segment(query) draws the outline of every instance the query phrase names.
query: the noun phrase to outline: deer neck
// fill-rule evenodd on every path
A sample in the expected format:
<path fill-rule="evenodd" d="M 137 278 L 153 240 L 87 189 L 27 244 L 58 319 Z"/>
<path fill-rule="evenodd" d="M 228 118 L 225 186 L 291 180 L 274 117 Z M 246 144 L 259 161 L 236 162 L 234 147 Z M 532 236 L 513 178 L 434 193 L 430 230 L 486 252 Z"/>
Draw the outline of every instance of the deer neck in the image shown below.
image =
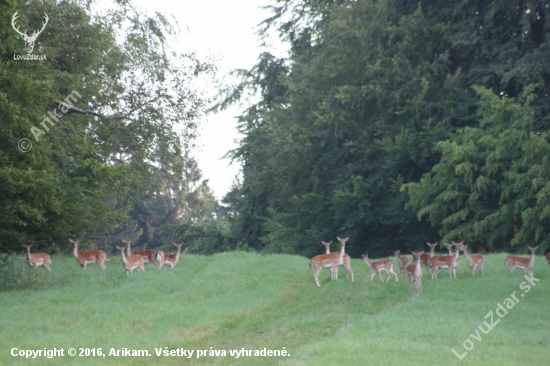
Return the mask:
<path fill-rule="evenodd" d="M 364 260 L 367 265 L 372 272 L 374 269 L 372 263 L 368 257 L 365 257 Z"/>
<path fill-rule="evenodd" d="M 127 259 L 125 255 L 124 250 L 121 250 L 122 258 L 124 264 L 127 265 Z"/>
<path fill-rule="evenodd" d="M 430 246 L 430 250 L 429 255 L 431 257 L 433 257 L 435 253 L 434 252 L 435 246 Z"/>
<path fill-rule="evenodd" d="M 453 257 L 453 262 L 456 262 L 459 258 L 459 250 L 457 249 L 454 254 L 453 256 L 454 258 Z"/>
<path fill-rule="evenodd" d="M 79 258 L 78 245 L 79 244 L 75 244 L 74 246 L 74 250 L 73 253 L 75 258 L 77 259 Z"/>
<path fill-rule="evenodd" d="M 420 256 L 416 257 L 415 256 L 416 267 L 416 271 L 421 271 L 421 263 Z"/>
<path fill-rule="evenodd" d="M 341 246 L 339 254 L 339 262 L 342 262 L 343 260 L 343 258 L 345 254 L 345 243 L 342 243 Z"/>
<path fill-rule="evenodd" d="M 133 256 L 133 253 L 131 248 L 131 244 L 132 243 L 128 244 L 128 249 L 127 247 L 128 255 L 129 256 L 131 256 L 129 257 Z"/>
<path fill-rule="evenodd" d="M 181 247 L 178 247 L 176 253 L 174 255 L 174 261 L 173 259 L 174 264 L 174 266 L 177 262 L 179 258 L 180 252 Z"/>

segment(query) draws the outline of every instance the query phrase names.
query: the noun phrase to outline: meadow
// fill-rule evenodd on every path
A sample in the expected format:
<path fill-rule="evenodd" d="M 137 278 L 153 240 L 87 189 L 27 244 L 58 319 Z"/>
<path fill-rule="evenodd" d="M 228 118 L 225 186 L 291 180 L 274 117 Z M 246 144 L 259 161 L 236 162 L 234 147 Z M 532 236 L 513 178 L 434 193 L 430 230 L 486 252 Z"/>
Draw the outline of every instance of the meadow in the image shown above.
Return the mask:
<path fill-rule="evenodd" d="M 507 276 L 503 253 L 485 256 L 484 276 L 472 278 L 466 260 L 462 254 L 457 280 L 449 278 L 447 270 L 441 270 L 437 281 L 427 277 L 423 268 L 423 293 L 418 295 L 408 289 L 408 281 L 399 276 L 399 282 L 382 283 L 376 278 L 371 282 L 367 266 L 358 259 L 351 260 L 356 280 L 345 279 L 345 271 L 341 268 L 338 281 L 330 281 L 330 270 L 323 270 L 320 276 L 321 288 L 316 287 L 308 258 L 288 255 L 264 255 L 241 252 L 227 252 L 211 256 L 183 255 L 173 270 L 146 265 L 146 272 L 136 271 L 128 278 L 122 268 L 120 257 L 109 258 L 105 272 L 95 264 L 82 271 L 74 259 L 67 256 L 52 256 L 52 272 L 27 267 L 24 256 L 14 257 L 0 269 L 4 288 L 0 291 L 0 365 L 170 365 L 193 364 L 218 365 L 405 365 L 542 365 L 550 358 L 550 327 L 548 307 L 550 299 L 550 269 L 542 256 L 536 256 L 531 285 L 518 268 Z M 19 350 L 64 349 L 64 357 L 30 359 L 11 355 L 13 347 Z M 230 356 L 230 350 L 285 350 L 287 356 Z M 107 355 L 114 350 L 147 350 L 152 356 L 140 357 Z M 194 350 L 193 356 L 156 356 L 156 350 Z M 78 356 L 79 348 L 87 349 L 96 356 Z M 210 351 L 225 351 L 226 356 L 209 356 Z M 77 356 L 71 357 L 66 354 L 71 347 L 77 351 Z M 512 295 L 519 299 L 515 304 L 508 302 Z M 498 306 L 509 305 L 506 315 Z M 207 351 L 198 359 L 197 350 Z M 494 324 L 491 330 L 483 323 Z M 105 357 L 97 355 L 99 348 Z"/>

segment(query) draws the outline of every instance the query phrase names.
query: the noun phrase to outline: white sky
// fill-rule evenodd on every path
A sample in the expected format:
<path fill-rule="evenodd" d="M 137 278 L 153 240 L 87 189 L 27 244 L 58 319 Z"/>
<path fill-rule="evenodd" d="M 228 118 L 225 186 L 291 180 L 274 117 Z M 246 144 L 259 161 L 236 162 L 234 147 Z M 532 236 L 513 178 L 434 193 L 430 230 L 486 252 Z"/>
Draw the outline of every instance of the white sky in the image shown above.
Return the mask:
<path fill-rule="evenodd" d="M 261 52 L 259 37 L 255 34 L 256 26 L 270 15 L 269 11 L 264 10 L 259 7 L 268 4 L 270 0 L 182 0 L 178 1 L 158 0 L 152 2 L 145 0 L 132 0 L 136 6 L 146 9 L 156 9 L 163 13 L 174 16 L 178 22 L 182 35 L 178 42 L 178 51 L 184 52 L 194 48 L 201 54 L 211 53 L 220 57 L 219 67 L 220 71 L 219 76 L 224 76 L 226 72 L 236 69 L 250 69 L 256 62 Z M 235 164 L 229 165 L 229 159 L 221 159 L 227 152 L 237 146 L 236 117 L 243 108 L 236 107 L 215 115 L 208 116 L 206 121 L 202 121 L 200 131 L 201 136 L 197 142 L 199 149 L 194 154 L 205 179 L 209 179 L 209 184 L 218 199 L 222 198 L 229 190 L 241 168 Z"/>

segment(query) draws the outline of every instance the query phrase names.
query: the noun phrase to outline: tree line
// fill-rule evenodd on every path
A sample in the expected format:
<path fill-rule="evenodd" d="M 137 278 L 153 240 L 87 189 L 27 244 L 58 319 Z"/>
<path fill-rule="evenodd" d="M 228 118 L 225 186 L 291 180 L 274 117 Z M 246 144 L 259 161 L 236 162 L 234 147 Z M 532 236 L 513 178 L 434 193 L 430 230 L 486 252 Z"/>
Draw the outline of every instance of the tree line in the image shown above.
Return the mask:
<path fill-rule="evenodd" d="M 240 145 L 227 156 L 242 166 L 242 176 L 218 204 L 191 153 L 197 128 L 212 102 L 196 87 L 198 78 L 215 75 L 215 64 L 192 53 L 178 54 L 164 46 L 177 38 L 177 26 L 163 14 L 144 15 L 122 0 L 98 15 L 92 1 L 33 1 L 9 0 L 0 4 L 0 114 L 2 121 L 0 137 L 0 252 L 14 251 L 31 242 L 61 250 L 70 248 L 67 237 L 84 238 L 84 244 L 111 249 L 123 239 L 132 240 L 137 248 L 184 241 L 190 252 L 209 254 L 227 249 L 290 253 L 311 256 L 323 252 L 321 241 L 340 235 L 350 238 L 345 250 L 354 257 L 368 252 L 372 258 L 397 250 L 416 250 L 427 241 L 465 241 L 473 251 L 498 251 L 537 245 L 549 248 L 547 233 L 550 213 L 549 154 L 550 99 L 548 0 L 466 1 L 455 2 L 396 0 L 271 0 L 272 15 L 260 24 L 259 36 L 267 42 L 275 35 L 290 47 L 283 58 L 264 51 L 252 69 L 234 71 L 241 82 L 227 89 L 217 107 L 222 108 L 253 96 L 258 99 L 239 115 Z M 13 56 L 26 53 L 24 40 L 10 24 L 16 11 L 22 28 L 41 29 L 46 12 L 49 19 L 32 52 L 48 59 L 25 60 Z M 64 107 L 61 117 L 43 126 L 44 119 Z M 74 90 L 82 97 L 68 105 L 62 103 Z M 24 153 L 17 146 L 26 137 L 33 147 Z M 39 142 L 30 130 L 40 128 Z"/>
<path fill-rule="evenodd" d="M 549 152 L 548 138 L 550 97 L 548 1 L 505 1 L 466 0 L 455 2 L 386 0 L 274 0 L 270 6 L 273 16 L 262 22 L 261 34 L 265 37 L 275 33 L 291 47 L 288 57 L 280 58 L 264 52 L 253 69 L 237 71 L 243 81 L 225 96 L 227 105 L 254 92 L 261 97 L 238 118 L 243 137 L 240 146 L 229 154 L 242 165 L 242 180 L 225 198 L 235 214 L 231 215 L 233 235 L 242 245 L 266 252 L 297 253 L 310 256 L 322 252 L 321 241 L 339 235 L 350 236 L 347 252 L 355 256 L 361 254 L 384 255 L 394 249 L 415 250 L 428 241 L 466 241 L 474 251 L 506 250 L 540 244 L 547 249 L 550 207 Z"/>
<path fill-rule="evenodd" d="M 198 78 L 213 78 L 216 65 L 207 57 L 199 57 L 194 52 L 179 53 L 171 49 L 179 33 L 175 22 L 163 14 L 146 14 L 136 10 L 129 1 L 115 1 L 106 9 L 101 9 L 92 1 L 32 1 L 8 0 L 0 3 L 0 177 L 0 253 L 20 252 L 23 244 L 32 243 L 50 253 L 70 251 L 71 245 L 67 238 L 82 239 L 84 246 L 113 250 L 122 238 L 134 240 L 134 247 L 171 245 L 175 231 L 162 228 L 186 222 L 195 226 L 219 206 L 191 153 L 199 124 L 211 102 L 198 88 Z M 33 50 L 27 49 L 25 35 L 36 35 Z"/>

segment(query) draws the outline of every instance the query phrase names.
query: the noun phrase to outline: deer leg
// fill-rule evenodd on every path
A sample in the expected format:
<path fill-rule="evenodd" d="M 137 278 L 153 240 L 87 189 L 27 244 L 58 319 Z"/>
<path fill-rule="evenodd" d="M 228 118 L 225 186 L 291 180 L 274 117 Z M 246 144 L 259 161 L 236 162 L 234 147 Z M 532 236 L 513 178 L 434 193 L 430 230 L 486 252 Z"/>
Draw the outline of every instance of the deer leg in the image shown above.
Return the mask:
<path fill-rule="evenodd" d="M 319 283 L 319 281 L 318 276 L 320 271 L 322 267 L 319 267 L 318 269 L 317 267 L 314 273 L 314 275 L 315 281 L 318 287 L 321 287 Z"/>

